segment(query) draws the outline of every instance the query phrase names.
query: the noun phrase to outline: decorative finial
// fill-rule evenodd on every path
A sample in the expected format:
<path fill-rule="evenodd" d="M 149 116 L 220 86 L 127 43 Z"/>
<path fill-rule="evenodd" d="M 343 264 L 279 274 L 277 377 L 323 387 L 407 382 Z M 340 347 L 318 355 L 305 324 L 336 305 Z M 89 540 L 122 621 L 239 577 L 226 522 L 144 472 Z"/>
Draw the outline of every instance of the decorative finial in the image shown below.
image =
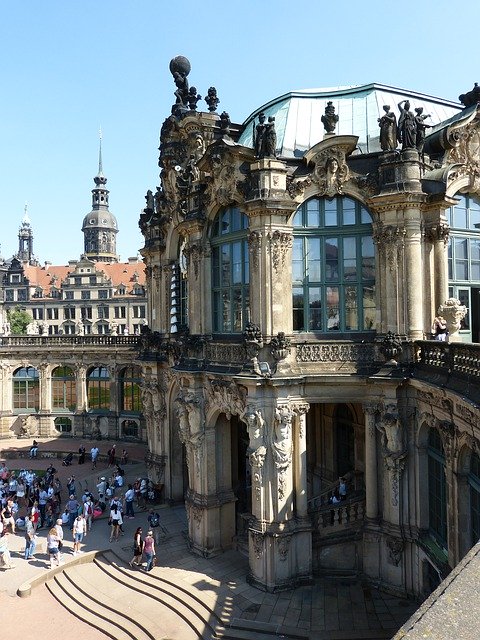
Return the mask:
<path fill-rule="evenodd" d="M 208 90 L 207 95 L 205 98 L 205 102 L 207 103 L 208 109 L 211 112 L 215 112 L 220 101 L 217 95 L 217 91 L 215 87 L 211 86 Z"/>
<path fill-rule="evenodd" d="M 29 203 L 25 202 L 24 209 L 23 224 L 29 224 L 30 222 L 30 220 L 27 212 L 28 208 L 28 204 Z"/>
<path fill-rule="evenodd" d="M 99 167 L 98 174 L 99 176 L 103 176 L 103 172 L 102 153 L 102 129 L 100 126 L 99 133 Z"/>
<path fill-rule="evenodd" d="M 335 130 L 336 124 L 338 123 L 339 117 L 335 112 L 335 108 L 332 101 L 328 101 L 325 110 L 325 114 L 321 118 L 324 127 L 327 134 L 333 134 Z"/>

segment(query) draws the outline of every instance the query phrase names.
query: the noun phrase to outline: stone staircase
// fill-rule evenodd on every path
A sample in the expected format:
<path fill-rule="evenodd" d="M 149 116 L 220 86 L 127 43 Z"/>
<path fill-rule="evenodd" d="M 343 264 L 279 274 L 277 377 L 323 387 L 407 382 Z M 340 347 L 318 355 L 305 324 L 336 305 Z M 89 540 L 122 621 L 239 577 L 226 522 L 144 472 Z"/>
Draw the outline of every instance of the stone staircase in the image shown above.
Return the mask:
<path fill-rule="evenodd" d="M 177 579 L 167 571 L 159 568 L 148 574 L 141 570 L 132 570 L 111 550 L 96 556 L 93 561 L 69 565 L 46 582 L 47 589 L 69 612 L 114 640 L 274 640 L 278 638 L 301 640 L 308 638 L 308 633 L 300 630 L 280 630 L 274 625 L 257 623 L 240 619 L 241 611 L 234 605 L 233 598 L 227 597 L 220 602 L 210 593 Z"/>

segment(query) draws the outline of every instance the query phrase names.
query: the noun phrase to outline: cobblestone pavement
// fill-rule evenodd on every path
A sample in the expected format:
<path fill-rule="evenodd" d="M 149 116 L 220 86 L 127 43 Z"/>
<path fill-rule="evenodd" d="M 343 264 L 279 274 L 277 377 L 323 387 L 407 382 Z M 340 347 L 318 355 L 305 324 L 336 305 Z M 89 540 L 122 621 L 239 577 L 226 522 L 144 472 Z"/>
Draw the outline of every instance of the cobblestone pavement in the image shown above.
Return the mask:
<path fill-rule="evenodd" d="M 276 594 L 265 593 L 248 585 L 245 579 L 248 567 L 248 560 L 236 551 L 228 551 L 214 558 L 206 559 L 192 554 L 188 548 L 186 536 L 187 525 L 185 511 L 182 506 L 170 508 L 163 506 L 158 509 L 161 519 L 157 548 L 157 571 L 164 571 L 215 597 L 218 605 L 228 612 L 234 603 L 242 618 L 278 626 L 297 627 L 311 632 L 311 639 L 356 637 L 389 638 L 404 623 L 417 607 L 416 603 L 388 595 L 357 580 L 321 578 L 316 580 L 315 584 Z M 47 571 L 48 565 L 45 549 L 46 531 L 41 531 L 35 560 L 24 561 L 22 551 L 24 545 L 23 535 L 9 535 L 9 545 L 16 568 L 9 570 L 0 569 L 0 596 L 3 606 L 8 606 L 9 615 L 2 615 L 2 635 L 7 638 L 20 633 L 24 640 L 38 638 L 38 629 L 43 628 L 53 632 L 67 628 L 82 635 L 82 640 L 98 640 L 106 637 L 72 616 L 52 598 L 44 587 L 36 587 L 29 598 L 19 598 L 15 593 L 21 584 Z M 126 561 L 131 558 L 131 540 L 136 526 L 147 527 L 147 513 L 137 512 L 135 518 L 125 520 L 125 536 L 117 543 L 109 544 L 109 530 L 105 518 L 95 521 L 92 530 L 82 543 L 84 551 L 111 548 Z M 83 490 L 87 486 L 92 487 L 98 477 L 108 473 L 105 463 L 101 463 L 93 472 L 87 458 L 87 464 L 61 468 L 61 460 L 54 461 L 64 487 L 66 478 L 73 472 L 76 477 L 78 489 Z M 133 463 L 126 465 L 127 482 L 146 473 L 143 461 L 144 449 L 137 445 L 125 445 Z M 50 442 L 41 441 L 41 449 L 69 450 L 78 451 L 79 441 L 58 439 Z M 8 468 L 47 468 L 49 460 L 32 461 L 15 458 L 6 460 Z M 66 545 L 64 556 L 65 563 L 73 559 L 71 534 L 65 531 Z M 0 451 L 20 446 L 26 446 L 25 441 L 0 441 Z M 101 453 L 106 453 L 110 443 L 102 442 L 99 446 Z M 87 452 L 92 445 L 86 442 Z M 116 449 L 124 447 L 120 442 Z"/>

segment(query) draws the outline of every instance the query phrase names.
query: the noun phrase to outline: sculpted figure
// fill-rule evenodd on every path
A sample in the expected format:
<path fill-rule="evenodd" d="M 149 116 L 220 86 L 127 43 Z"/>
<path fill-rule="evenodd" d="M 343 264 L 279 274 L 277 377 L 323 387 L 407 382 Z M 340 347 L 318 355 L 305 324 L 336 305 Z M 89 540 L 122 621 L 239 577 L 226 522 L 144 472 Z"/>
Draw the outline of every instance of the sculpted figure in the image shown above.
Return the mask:
<path fill-rule="evenodd" d="M 268 118 L 268 122 L 265 126 L 265 155 L 268 157 L 276 157 L 276 148 L 277 138 L 275 128 L 275 119 L 272 115 Z"/>
<path fill-rule="evenodd" d="M 273 449 L 275 462 L 278 468 L 285 468 L 290 464 L 292 452 L 292 440 L 291 436 L 293 415 L 293 411 L 287 406 L 282 406 L 276 410 L 275 417 Z"/>
<path fill-rule="evenodd" d="M 259 447 L 264 446 L 264 432 L 265 422 L 260 411 L 256 407 L 248 406 L 243 418 L 244 422 L 246 423 L 249 436 L 249 449 L 253 452 L 257 451 Z"/>
<path fill-rule="evenodd" d="M 398 140 L 402 145 L 402 150 L 409 149 L 416 149 L 416 140 L 417 126 L 415 116 L 410 110 L 410 103 L 407 99 L 399 103 L 398 106 L 400 113 L 397 130 L 397 136 Z"/>
<path fill-rule="evenodd" d="M 380 128 L 380 146 L 383 151 L 387 151 L 394 150 L 397 146 L 397 123 L 395 114 L 390 109 L 390 105 L 384 105 L 383 109 L 385 113 L 378 121 Z"/>
<path fill-rule="evenodd" d="M 328 101 L 325 110 L 325 114 L 321 116 L 321 120 L 324 126 L 325 131 L 329 134 L 334 133 L 337 124 L 340 117 L 335 113 L 335 108 L 332 101 Z"/>
<path fill-rule="evenodd" d="M 416 147 L 418 152 L 422 154 L 424 145 L 426 128 L 431 128 L 431 125 L 427 125 L 424 120 L 432 116 L 428 114 L 423 115 L 423 107 L 419 107 L 415 108 L 416 116 L 415 115 L 416 127 Z"/>
<path fill-rule="evenodd" d="M 259 120 L 258 124 L 254 127 L 254 144 L 255 156 L 262 159 L 265 155 L 265 133 L 266 127 L 265 122 L 266 116 L 262 111 L 259 115 Z"/>

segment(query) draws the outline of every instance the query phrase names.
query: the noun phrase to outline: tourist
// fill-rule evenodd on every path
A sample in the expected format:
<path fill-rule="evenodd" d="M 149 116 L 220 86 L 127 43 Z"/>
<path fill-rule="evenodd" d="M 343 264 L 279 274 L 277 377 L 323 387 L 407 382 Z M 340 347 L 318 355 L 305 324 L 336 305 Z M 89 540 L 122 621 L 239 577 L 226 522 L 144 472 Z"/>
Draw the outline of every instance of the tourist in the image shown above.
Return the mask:
<path fill-rule="evenodd" d="M 149 572 L 153 567 L 155 556 L 155 543 L 152 530 L 149 530 L 145 538 L 143 547 L 143 551 L 145 555 L 146 559 L 146 564 L 145 571 Z"/>
<path fill-rule="evenodd" d="M 121 511 L 117 503 L 116 502 L 110 511 L 109 522 L 111 526 L 110 541 L 111 543 L 114 539 L 117 543 L 120 535 L 120 527 L 123 522 Z"/>
<path fill-rule="evenodd" d="M 29 516 L 28 513 L 25 517 L 25 549 L 24 556 L 25 560 L 33 559 L 36 548 L 36 535 L 34 527 Z"/>
<path fill-rule="evenodd" d="M 55 528 L 57 532 L 58 541 L 59 557 L 59 561 L 61 561 L 61 556 L 64 544 L 64 534 L 62 526 L 64 521 L 60 518 L 55 521 L 57 522 L 56 523 Z"/>
<path fill-rule="evenodd" d="M 85 463 L 86 449 L 84 445 L 83 444 L 79 447 L 78 451 L 79 455 L 78 462 L 78 464 L 83 464 Z"/>
<path fill-rule="evenodd" d="M 54 561 L 58 567 L 60 565 L 59 554 L 59 540 L 58 533 L 56 527 L 52 527 L 49 531 L 47 537 L 47 550 L 49 557 L 50 565 L 50 569 L 54 568 Z"/>
<path fill-rule="evenodd" d="M 133 540 L 133 554 L 134 554 L 132 559 L 129 563 L 130 567 L 133 567 L 133 563 L 138 566 L 141 565 L 143 551 L 142 528 L 138 527 L 135 532 Z"/>
<path fill-rule="evenodd" d="M 0 520 L 0 556 L 3 562 L 4 569 L 11 569 L 15 567 L 11 562 L 11 558 L 10 553 L 8 547 L 8 533 L 5 528 L 3 523 Z"/>
<path fill-rule="evenodd" d="M 73 494 L 71 494 L 68 502 L 67 503 L 66 508 L 68 511 L 69 516 L 69 520 L 68 524 L 70 530 L 73 530 L 73 526 L 75 519 L 78 514 L 78 512 L 80 505 Z"/>
<path fill-rule="evenodd" d="M 73 547 L 73 556 L 77 555 L 80 551 L 80 545 L 82 542 L 85 535 L 86 537 L 86 521 L 82 514 L 78 514 L 76 518 L 73 525 L 73 538 L 74 542 Z"/>
<path fill-rule="evenodd" d="M 98 447 L 95 444 L 91 449 L 90 453 L 91 457 L 92 466 L 92 470 L 96 468 L 99 451 Z"/>

